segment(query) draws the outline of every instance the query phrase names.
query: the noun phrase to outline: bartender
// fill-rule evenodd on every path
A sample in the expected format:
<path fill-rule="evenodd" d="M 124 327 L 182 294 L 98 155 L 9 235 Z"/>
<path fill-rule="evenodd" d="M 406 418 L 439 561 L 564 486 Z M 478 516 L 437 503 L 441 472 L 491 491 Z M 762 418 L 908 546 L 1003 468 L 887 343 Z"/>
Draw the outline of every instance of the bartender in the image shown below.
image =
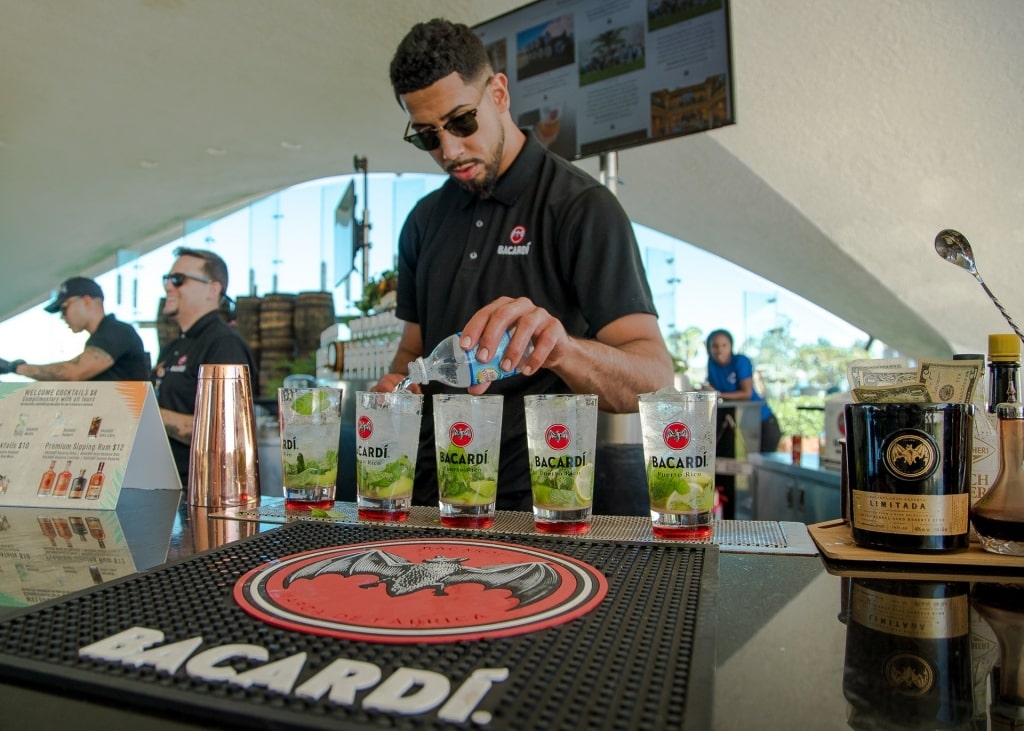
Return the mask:
<path fill-rule="evenodd" d="M 94 280 L 83 277 L 73 277 L 63 282 L 54 298 L 44 309 L 52 314 L 59 313 L 73 333 L 85 331 L 90 333 L 82 352 L 69 360 L 39 365 L 27 363 L 23 360 L 7 361 L 0 358 L 0 374 L 13 373 L 40 381 L 108 381 L 113 380 L 144 381 L 150 378 L 150 361 L 140 337 L 133 327 L 116 319 L 114 315 L 105 313 L 103 290 Z"/>
<path fill-rule="evenodd" d="M 228 273 L 224 260 L 214 252 L 181 247 L 174 252 L 177 258 L 169 273 L 163 276 L 165 293 L 164 315 L 177 322 L 182 331 L 181 337 L 168 343 L 160 353 L 153 378 L 161 415 L 183 486 L 187 486 L 199 370 L 201 364 L 247 364 L 251 379 L 257 378 L 256 361 L 240 332 L 220 318 L 219 307 L 227 289 Z"/>
<path fill-rule="evenodd" d="M 406 322 L 390 372 L 373 389 L 391 391 L 407 373 L 407 364 L 430 351 L 443 339 L 461 330 L 464 350 L 479 344 L 478 359 L 487 360 L 505 331 L 515 329 L 502 366 L 507 371 L 521 360 L 530 342 L 534 346 L 519 375 L 469 389 L 504 394 L 497 508 L 530 511 L 532 503 L 522 396 L 529 393 L 596 393 L 604 411 L 626 413 L 638 410 L 637 394 L 672 385 L 673 365 L 659 330 L 655 309 L 630 221 L 612 193 L 577 168 L 545 149 L 530 133 L 519 128 L 512 116 L 507 77 L 492 68 L 482 40 L 467 26 L 437 19 L 415 25 L 399 45 L 391 64 L 391 80 L 396 99 L 408 116 L 404 140 L 428 155 L 450 176 L 443 186 L 417 203 L 400 233 L 397 316 Z M 438 498 L 429 394 L 453 389 L 427 385 L 413 502 L 436 505 Z"/>

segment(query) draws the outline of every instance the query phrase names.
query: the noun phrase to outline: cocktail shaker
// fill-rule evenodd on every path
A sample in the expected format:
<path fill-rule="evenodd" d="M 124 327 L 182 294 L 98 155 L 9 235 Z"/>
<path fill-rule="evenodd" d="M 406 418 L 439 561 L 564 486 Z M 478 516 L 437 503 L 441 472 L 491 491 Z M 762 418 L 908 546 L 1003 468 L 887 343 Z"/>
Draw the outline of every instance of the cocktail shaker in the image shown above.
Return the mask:
<path fill-rule="evenodd" d="M 231 364 L 204 364 L 200 366 L 194 417 L 188 487 L 188 501 L 190 505 L 216 508 L 237 507 L 254 507 L 260 503 L 260 489 L 257 438 L 251 381 L 248 366 Z"/>

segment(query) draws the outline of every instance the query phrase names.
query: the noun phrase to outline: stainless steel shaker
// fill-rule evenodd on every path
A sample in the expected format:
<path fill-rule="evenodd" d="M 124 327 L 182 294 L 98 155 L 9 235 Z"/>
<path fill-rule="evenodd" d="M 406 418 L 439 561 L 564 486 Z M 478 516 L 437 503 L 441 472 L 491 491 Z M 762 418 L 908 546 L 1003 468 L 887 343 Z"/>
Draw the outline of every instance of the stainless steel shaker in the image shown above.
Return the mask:
<path fill-rule="evenodd" d="M 248 366 L 231 364 L 204 364 L 200 366 L 194 416 L 188 487 L 188 505 L 217 508 L 258 506 L 260 498 L 259 462 L 252 390 Z"/>

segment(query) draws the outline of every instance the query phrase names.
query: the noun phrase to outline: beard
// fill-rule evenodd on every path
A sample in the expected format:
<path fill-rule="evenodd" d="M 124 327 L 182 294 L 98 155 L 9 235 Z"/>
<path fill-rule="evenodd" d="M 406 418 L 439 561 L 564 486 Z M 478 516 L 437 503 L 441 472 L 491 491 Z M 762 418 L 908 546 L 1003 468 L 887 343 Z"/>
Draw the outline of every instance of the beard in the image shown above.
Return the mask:
<path fill-rule="evenodd" d="M 482 199 L 491 197 L 499 176 L 500 163 L 502 159 L 505 139 L 504 129 L 500 129 L 500 137 L 494 153 L 488 161 L 482 161 L 484 169 L 484 177 L 480 180 L 471 180 L 465 181 L 455 178 L 456 181 L 470 193 Z M 450 167 L 454 168 L 464 162 L 455 162 Z"/>

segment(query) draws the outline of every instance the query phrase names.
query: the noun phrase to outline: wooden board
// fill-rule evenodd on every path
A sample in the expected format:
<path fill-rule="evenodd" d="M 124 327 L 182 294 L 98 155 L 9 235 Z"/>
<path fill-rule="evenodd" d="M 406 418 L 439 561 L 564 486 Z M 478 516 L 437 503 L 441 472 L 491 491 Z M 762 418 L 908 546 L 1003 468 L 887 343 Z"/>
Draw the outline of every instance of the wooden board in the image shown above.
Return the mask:
<path fill-rule="evenodd" d="M 845 576 L 860 576 L 877 575 L 879 571 L 894 570 L 909 571 L 932 575 L 936 573 L 956 573 L 968 576 L 988 574 L 1024 577 L 1024 557 L 1005 556 L 984 551 L 979 544 L 971 543 L 967 550 L 947 553 L 905 553 L 867 548 L 857 545 L 853 540 L 849 522 L 842 520 L 833 520 L 808 526 L 808 531 L 821 553 L 826 567 L 833 573 Z"/>

